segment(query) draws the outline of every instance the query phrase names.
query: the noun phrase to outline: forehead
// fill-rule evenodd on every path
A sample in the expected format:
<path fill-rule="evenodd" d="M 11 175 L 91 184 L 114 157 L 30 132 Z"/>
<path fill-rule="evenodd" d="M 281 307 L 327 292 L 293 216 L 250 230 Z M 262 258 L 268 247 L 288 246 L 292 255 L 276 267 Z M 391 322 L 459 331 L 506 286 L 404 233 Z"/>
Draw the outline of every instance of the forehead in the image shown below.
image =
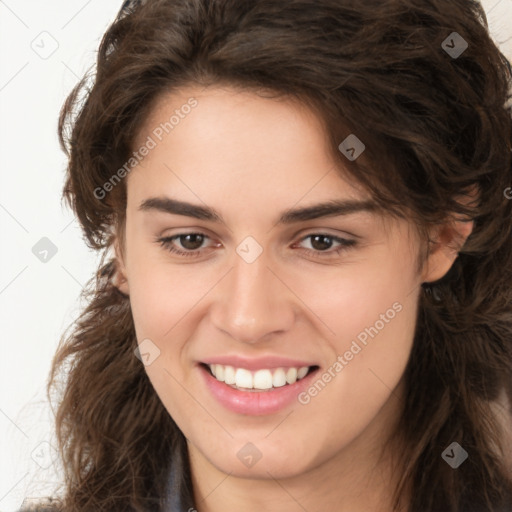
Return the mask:
<path fill-rule="evenodd" d="M 372 200 L 371 194 L 351 176 L 332 155 L 323 123 L 307 105 L 287 98 L 262 97 L 254 93 L 226 88 L 212 88 L 190 87 L 161 96 L 154 104 L 137 137 L 134 150 L 143 146 L 150 137 L 155 143 L 149 152 L 127 177 L 128 218 L 150 219 L 147 215 L 164 215 L 156 209 L 145 210 L 141 207 L 148 199 L 165 198 L 208 208 L 218 212 L 230 230 L 258 230 L 258 235 L 271 232 L 276 226 L 278 220 L 291 211 L 336 201 L 357 203 Z M 402 223 L 379 209 L 370 212 L 361 210 L 352 217 L 351 224 L 390 234 L 397 229 L 402 233 Z M 164 225 L 167 218 L 158 217 Z"/>
<path fill-rule="evenodd" d="M 326 139 L 320 121 L 306 105 L 293 98 L 275 98 L 263 97 L 254 92 L 238 90 L 230 87 L 214 87 L 202 88 L 196 86 L 161 95 L 155 99 L 153 106 L 139 134 L 137 143 L 142 143 L 146 135 L 158 132 L 159 127 L 163 130 L 162 141 L 165 148 L 167 139 L 172 139 L 180 146 L 185 143 L 187 149 L 195 149 L 194 153 L 202 153 L 215 143 L 219 150 L 231 149 L 230 158 L 239 153 L 247 154 L 257 149 L 259 153 L 251 155 L 260 160 L 270 153 L 276 159 L 280 154 L 283 159 L 306 153 L 316 156 L 326 150 Z"/>
<path fill-rule="evenodd" d="M 146 181 L 152 181 L 148 174 L 159 170 L 160 177 L 170 179 L 185 175 L 196 184 L 210 183 L 225 180 L 250 187 L 287 189 L 293 194 L 321 188 L 338 189 L 355 197 L 368 196 L 356 182 L 333 160 L 323 123 L 308 106 L 294 98 L 284 97 L 264 97 L 251 91 L 242 91 L 229 87 L 205 87 L 194 86 L 162 95 L 156 100 L 135 141 L 134 149 L 142 147 L 150 136 L 156 145 L 143 160 L 140 167 L 145 169 Z M 162 168 L 172 168 L 175 176 L 167 170 L 162 173 Z"/>

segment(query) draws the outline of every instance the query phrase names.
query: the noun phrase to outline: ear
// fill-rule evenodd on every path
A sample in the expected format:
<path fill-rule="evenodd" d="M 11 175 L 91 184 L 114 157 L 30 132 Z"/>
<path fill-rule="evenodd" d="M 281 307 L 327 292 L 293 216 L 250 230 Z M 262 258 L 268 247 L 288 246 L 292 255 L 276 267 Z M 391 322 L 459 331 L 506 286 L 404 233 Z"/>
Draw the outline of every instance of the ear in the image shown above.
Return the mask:
<path fill-rule="evenodd" d="M 116 266 L 116 270 L 114 275 L 112 279 L 112 284 L 122 292 L 126 295 L 129 295 L 129 286 L 126 269 L 124 256 L 123 251 L 120 246 L 120 240 L 116 237 L 114 243 L 114 247 Z"/>
<path fill-rule="evenodd" d="M 429 248 L 428 253 L 422 274 L 422 282 L 433 282 L 442 278 L 449 270 L 458 256 L 459 252 L 474 228 L 474 224 L 473 220 L 457 219 L 451 217 L 443 224 L 435 228 L 430 234 Z M 477 198 L 477 189 L 473 186 L 466 195 L 460 197 L 458 201 L 467 206 Z"/>

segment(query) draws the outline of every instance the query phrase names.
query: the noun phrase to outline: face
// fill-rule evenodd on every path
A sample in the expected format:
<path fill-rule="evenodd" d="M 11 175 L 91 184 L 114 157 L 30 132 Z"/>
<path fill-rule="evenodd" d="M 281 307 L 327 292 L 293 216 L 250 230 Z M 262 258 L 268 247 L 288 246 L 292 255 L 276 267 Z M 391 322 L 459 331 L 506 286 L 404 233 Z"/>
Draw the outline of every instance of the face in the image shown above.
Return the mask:
<path fill-rule="evenodd" d="M 135 147 L 154 146 L 127 177 L 127 207 L 123 251 L 118 252 L 126 282 L 119 287 L 129 295 L 139 345 L 148 356 L 144 366 L 158 396 L 188 440 L 191 456 L 225 473 L 253 478 L 284 477 L 302 474 L 327 462 L 365 438 L 368 445 L 381 443 L 381 435 L 397 410 L 396 394 L 411 350 L 415 325 L 419 286 L 426 276 L 417 274 L 418 238 L 408 221 L 391 220 L 372 208 L 371 196 L 344 175 L 329 155 L 321 125 L 313 113 L 300 104 L 219 88 L 189 88 L 161 99 L 145 123 Z M 311 207 L 330 202 L 342 207 L 332 212 Z M 161 126 L 174 115 L 174 126 L 166 132 Z"/>

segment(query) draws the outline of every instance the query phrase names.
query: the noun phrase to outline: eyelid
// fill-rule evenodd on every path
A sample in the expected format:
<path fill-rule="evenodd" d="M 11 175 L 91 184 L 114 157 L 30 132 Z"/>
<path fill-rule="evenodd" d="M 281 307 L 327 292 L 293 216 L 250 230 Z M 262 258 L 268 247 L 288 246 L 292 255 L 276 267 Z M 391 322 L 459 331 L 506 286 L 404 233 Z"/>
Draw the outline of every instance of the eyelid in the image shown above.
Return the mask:
<path fill-rule="evenodd" d="M 346 230 L 337 229 L 333 227 L 329 227 L 319 228 L 315 226 L 303 228 L 295 233 L 294 238 L 307 236 L 314 234 L 321 234 L 341 238 L 353 238 L 359 240 L 364 237 L 356 234 Z"/>
<path fill-rule="evenodd" d="M 192 230 L 155 238 L 158 243 L 171 254 L 175 254 L 179 257 L 199 257 L 203 255 L 205 251 L 219 246 L 219 242 L 214 241 L 213 237 L 200 230 Z M 358 245 L 358 241 L 352 238 L 345 238 L 341 236 L 331 234 L 327 231 L 321 229 L 317 229 L 307 233 L 303 233 L 294 243 L 291 247 L 295 247 L 301 243 L 314 235 L 327 237 L 331 239 L 336 243 L 340 244 L 337 249 L 330 248 L 324 251 L 300 247 L 304 253 L 312 256 L 317 259 L 327 259 L 331 258 L 340 252 L 347 250 L 354 246 Z M 182 236 L 188 235 L 199 235 L 214 242 L 208 247 L 192 250 L 180 249 L 173 245 L 174 241 Z"/>
<path fill-rule="evenodd" d="M 305 229 L 295 232 L 291 238 L 295 241 L 301 241 L 309 236 L 316 235 L 322 235 L 345 240 L 350 241 L 350 237 L 357 239 L 361 239 L 361 236 L 345 231 L 341 232 L 338 230 L 332 230 L 337 232 L 335 233 L 331 232 L 332 228 L 305 228 Z M 219 238 L 216 236 L 212 236 L 207 228 L 197 228 L 193 227 L 188 227 L 183 230 L 176 233 L 171 233 L 163 235 L 157 237 L 157 239 L 162 239 L 179 238 L 177 237 L 193 234 L 201 235 L 212 240 Z"/>

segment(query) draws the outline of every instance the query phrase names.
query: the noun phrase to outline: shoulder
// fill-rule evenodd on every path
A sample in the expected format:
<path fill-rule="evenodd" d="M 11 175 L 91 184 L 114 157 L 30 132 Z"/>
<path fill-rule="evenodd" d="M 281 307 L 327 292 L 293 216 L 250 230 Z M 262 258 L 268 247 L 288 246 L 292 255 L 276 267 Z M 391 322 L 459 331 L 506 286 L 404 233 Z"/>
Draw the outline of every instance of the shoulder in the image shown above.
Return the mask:
<path fill-rule="evenodd" d="M 499 425 L 501 442 L 502 446 L 505 465 L 510 469 L 510 476 L 512 479 L 512 404 L 506 389 L 502 388 L 501 392 L 497 400 L 491 403 L 491 408 Z"/>
<path fill-rule="evenodd" d="M 20 509 L 15 512 L 62 512 L 63 510 L 62 505 L 60 500 L 50 497 L 45 498 L 25 498 L 22 504 Z"/>

